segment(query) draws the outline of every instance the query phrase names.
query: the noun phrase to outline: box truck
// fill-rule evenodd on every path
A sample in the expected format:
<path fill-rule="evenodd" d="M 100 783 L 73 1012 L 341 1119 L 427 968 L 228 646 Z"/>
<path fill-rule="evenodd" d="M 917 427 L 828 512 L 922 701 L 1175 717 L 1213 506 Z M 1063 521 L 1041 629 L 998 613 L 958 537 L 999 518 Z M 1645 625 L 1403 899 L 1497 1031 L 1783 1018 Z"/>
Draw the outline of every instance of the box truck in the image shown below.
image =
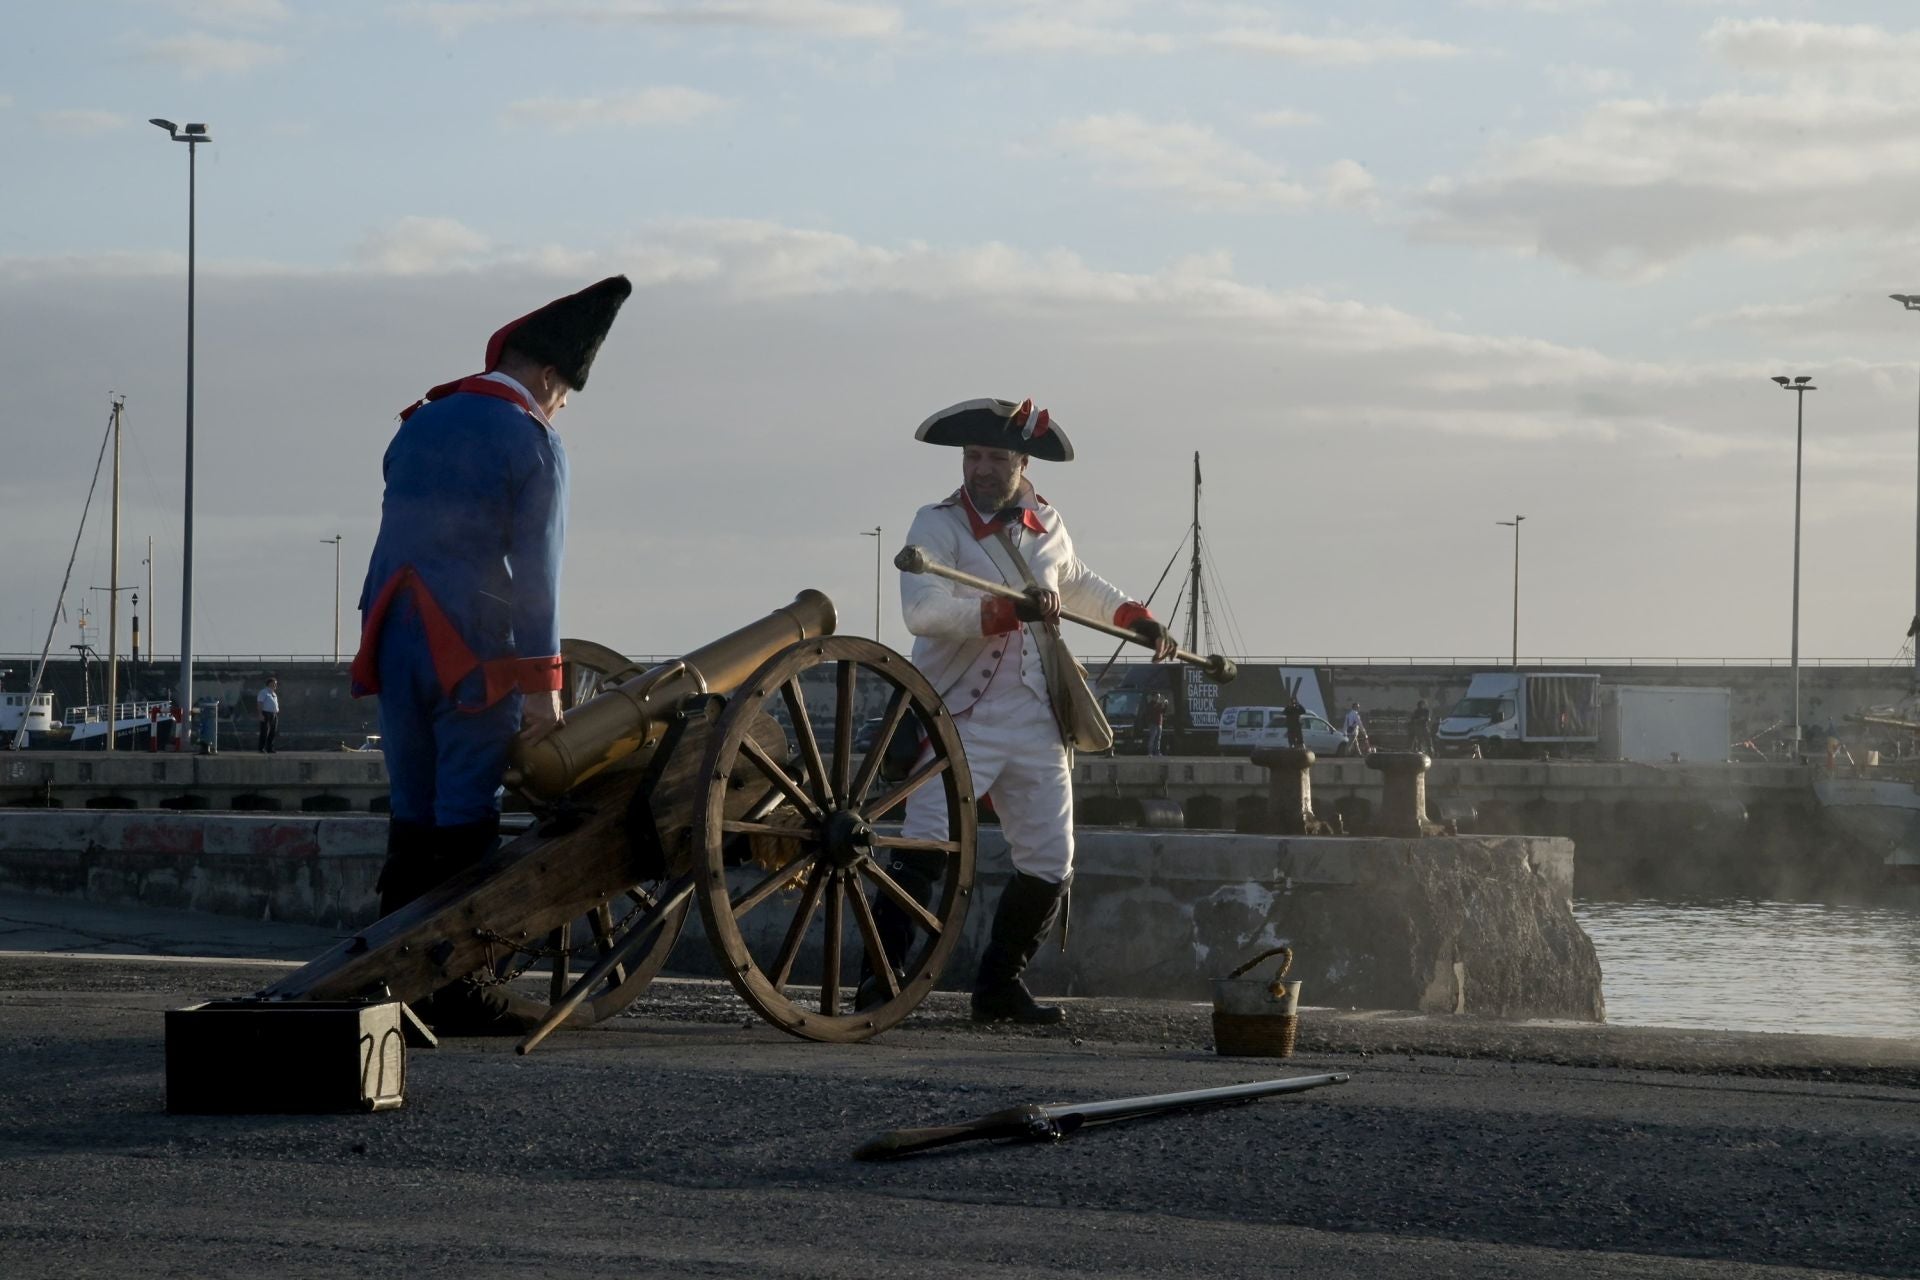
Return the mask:
<path fill-rule="evenodd" d="M 1556 755 L 1592 755 L 1599 740 L 1598 676 L 1593 674 L 1501 672 L 1473 674 L 1466 695 L 1440 720 L 1434 735 L 1438 755 L 1480 755 L 1484 757 Z"/>

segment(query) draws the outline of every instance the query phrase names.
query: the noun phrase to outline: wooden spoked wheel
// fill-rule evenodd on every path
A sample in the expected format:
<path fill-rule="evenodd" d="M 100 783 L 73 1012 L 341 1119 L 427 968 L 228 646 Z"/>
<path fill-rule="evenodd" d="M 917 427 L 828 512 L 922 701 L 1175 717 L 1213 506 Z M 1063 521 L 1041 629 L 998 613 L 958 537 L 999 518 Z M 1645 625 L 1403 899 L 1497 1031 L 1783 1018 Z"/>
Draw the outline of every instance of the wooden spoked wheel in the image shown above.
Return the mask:
<path fill-rule="evenodd" d="M 515 951 L 496 960 L 496 974 L 520 971 L 543 978 L 544 998 L 534 995 L 521 984 L 506 989 L 514 1012 L 539 1017 L 567 994 L 572 986 L 634 929 L 646 927 L 667 893 L 667 881 L 661 879 L 629 886 L 626 891 L 549 934 L 536 949 L 540 959 Z M 599 980 L 572 1019 L 575 1023 L 597 1022 L 618 1015 L 642 995 L 666 963 L 682 930 L 691 904 L 683 901 L 670 908 L 654 941 L 643 945 L 637 955 Z M 562 639 L 563 682 L 562 703 L 567 710 L 592 698 L 614 682 L 639 674 L 641 668 L 614 650 L 595 642 Z"/>
<path fill-rule="evenodd" d="M 591 641 L 567 638 L 560 641 L 563 673 L 562 706 L 568 710 L 589 700 L 614 683 L 640 673 L 641 667 L 611 648 Z"/>
<path fill-rule="evenodd" d="M 735 989 L 767 1021 L 801 1038 L 834 1042 L 862 1041 L 898 1023 L 931 991 L 961 935 L 973 885 L 977 815 L 971 781 L 957 729 L 934 689 L 904 657 L 875 642 L 851 637 L 827 637 L 798 643 L 767 662 L 734 693 L 709 743 L 702 774 L 709 788 L 692 833 L 700 905 L 708 934 Z M 877 828 L 902 817 L 907 798 L 934 786 L 944 795 L 947 819 L 942 839 L 909 839 Z M 769 786 L 779 800 L 738 819 L 727 815 L 727 788 L 746 777 Z M 880 777 L 889 741 L 910 733 L 926 741 L 902 780 L 889 782 Z M 816 731 L 801 677 L 819 666 L 831 670 L 832 711 Z M 785 718 L 795 744 L 788 760 L 774 759 L 752 732 L 757 717 Z M 857 713 L 863 691 L 886 698 L 885 711 L 867 735 Z M 863 952 L 872 977 L 875 1003 L 856 1009 Z"/>

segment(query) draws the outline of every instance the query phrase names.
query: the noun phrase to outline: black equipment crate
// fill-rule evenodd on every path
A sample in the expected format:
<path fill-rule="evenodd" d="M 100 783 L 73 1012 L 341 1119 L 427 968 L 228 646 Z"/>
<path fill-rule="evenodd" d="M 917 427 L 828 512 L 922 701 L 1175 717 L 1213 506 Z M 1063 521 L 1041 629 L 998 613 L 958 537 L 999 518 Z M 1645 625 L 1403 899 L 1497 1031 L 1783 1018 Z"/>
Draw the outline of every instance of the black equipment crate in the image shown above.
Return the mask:
<path fill-rule="evenodd" d="M 165 1013 L 166 1104 L 169 1112 L 206 1114 L 311 1113 L 391 1110 L 403 1105 L 409 1027 L 416 1037 L 427 1033 L 402 1002 L 238 1000 L 210 1002 Z"/>

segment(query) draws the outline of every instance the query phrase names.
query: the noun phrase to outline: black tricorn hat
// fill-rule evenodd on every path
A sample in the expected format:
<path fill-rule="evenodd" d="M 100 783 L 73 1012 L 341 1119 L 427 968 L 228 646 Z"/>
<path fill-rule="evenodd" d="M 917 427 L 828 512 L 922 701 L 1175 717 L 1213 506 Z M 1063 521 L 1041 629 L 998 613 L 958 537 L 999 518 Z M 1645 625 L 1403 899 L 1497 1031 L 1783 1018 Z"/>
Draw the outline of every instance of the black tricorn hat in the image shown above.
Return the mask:
<path fill-rule="evenodd" d="M 1046 410 L 1036 410 L 1031 399 L 1015 402 L 992 397 L 961 402 L 931 415 L 916 431 L 915 438 L 924 442 L 955 447 L 976 446 L 1009 450 L 1046 461 L 1069 462 L 1075 457 L 1071 443 Z"/>
<path fill-rule="evenodd" d="M 552 365 L 575 391 L 585 387 L 591 365 L 622 304 L 632 294 L 631 282 L 623 275 L 617 275 L 549 303 L 499 329 L 489 340 L 486 355 L 486 371 L 497 369 L 506 350 L 512 350 L 542 364 Z"/>

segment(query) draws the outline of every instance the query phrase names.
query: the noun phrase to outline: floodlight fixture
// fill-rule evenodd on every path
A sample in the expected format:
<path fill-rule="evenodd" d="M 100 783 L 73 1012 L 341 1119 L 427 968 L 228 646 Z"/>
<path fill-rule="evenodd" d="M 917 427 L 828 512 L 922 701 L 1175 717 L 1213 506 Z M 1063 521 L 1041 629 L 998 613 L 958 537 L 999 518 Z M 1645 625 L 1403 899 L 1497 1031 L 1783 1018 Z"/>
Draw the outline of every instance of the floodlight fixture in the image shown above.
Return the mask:
<path fill-rule="evenodd" d="M 171 133 L 177 132 L 178 126 L 172 121 L 160 118 L 150 118 L 149 123 L 167 130 Z"/>

